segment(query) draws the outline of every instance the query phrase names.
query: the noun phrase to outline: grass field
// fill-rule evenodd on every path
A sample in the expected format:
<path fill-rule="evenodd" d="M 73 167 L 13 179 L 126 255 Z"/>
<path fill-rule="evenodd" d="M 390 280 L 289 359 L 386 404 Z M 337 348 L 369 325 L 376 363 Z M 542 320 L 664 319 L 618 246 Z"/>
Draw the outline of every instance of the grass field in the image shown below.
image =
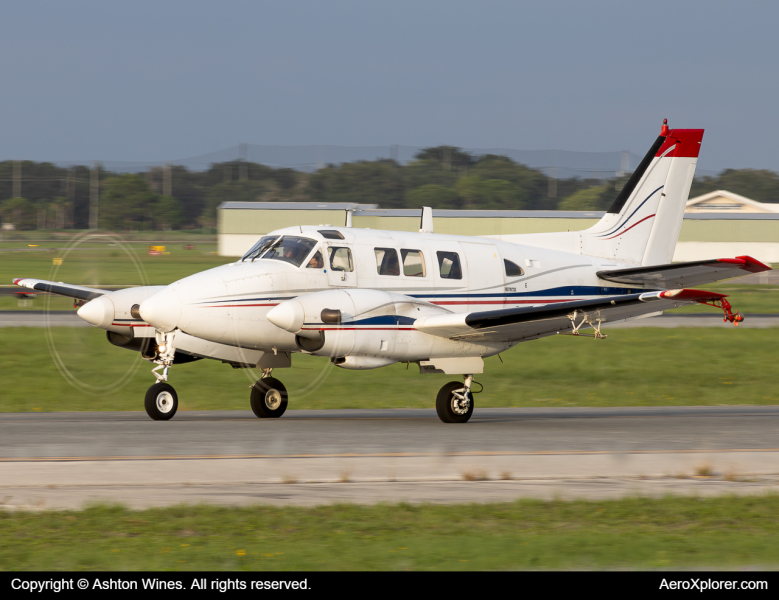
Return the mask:
<path fill-rule="evenodd" d="M 779 495 L 753 497 L 630 499 L 614 501 L 519 501 L 511 503 L 474 505 L 429 505 L 327 506 L 312 508 L 258 506 L 243 508 L 188 506 L 137 511 L 116 507 L 93 507 L 79 512 L 0 512 L 0 570 L 183 570 L 469 570 L 594 569 L 777 568 L 779 564 Z"/>
<path fill-rule="evenodd" d="M 475 397 L 476 407 L 645 406 L 682 405 L 771 405 L 779 403 L 778 329 L 732 329 L 660 329 L 644 328 L 613 330 L 607 340 L 558 336 L 524 343 L 498 357 L 485 359 L 485 374 L 475 377 L 486 389 Z M 0 349 L 0 391 L 0 411 L 142 410 L 144 392 L 154 381 L 150 363 L 140 360 L 139 354 L 109 345 L 102 330 L 87 328 L 53 328 L 49 338 L 65 376 L 51 355 L 44 328 L 3 328 Z M 290 392 L 290 409 L 433 407 L 437 389 L 457 376 L 419 375 L 417 365 L 398 364 L 372 371 L 348 371 L 331 366 L 327 359 L 295 354 L 292 368 L 274 371 Z M 179 393 L 180 410 L 249 409 L 249 386 L 260 374 L 255 370 L 233 369 L 216 361 L 204 360 L 172 367 L 170 381 Z M 67 384 L 71 377 L 81 381 L 80 387 Z"/>
<path fill-rule="evenodd" d="M 166 251 L 171 254 L 152 256 L 148 255 L 146 245 L 132 244 L 112 247 L 109 241 L 98 246 L 88 245 L 69 250 L 0 251 L 0 284 L 9 285 L 15 277 L 32 278 L 61 281 L 83 285 L 166 285 L 191 274 L 230 262 L 236 259 L 217 256 L 215 243 L 196 244 L 193 250 L 186 250 L 183 245 L 166 246 Z M 64 258 L 60 266 L 52 264 L 55 258 Z"/>

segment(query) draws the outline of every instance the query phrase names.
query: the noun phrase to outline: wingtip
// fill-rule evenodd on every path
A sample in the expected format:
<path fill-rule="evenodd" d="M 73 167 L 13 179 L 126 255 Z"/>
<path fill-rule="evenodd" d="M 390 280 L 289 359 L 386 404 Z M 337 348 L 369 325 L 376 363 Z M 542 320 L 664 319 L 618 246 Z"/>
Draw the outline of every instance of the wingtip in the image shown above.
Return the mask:
<path fill-rule="evenodd" d="M 771 270 L 773 270 L 771 267 L 747 255 L 735 257 L 742 260 L 746 262 L 743 269 L 755 273 Z"/>
<path fill-rule="evenodd" d="M 22 281 L 22 278 L 17 278 L 13 279 L 13 285 L 19 285 L 18 281 L 19 282 Z"/>

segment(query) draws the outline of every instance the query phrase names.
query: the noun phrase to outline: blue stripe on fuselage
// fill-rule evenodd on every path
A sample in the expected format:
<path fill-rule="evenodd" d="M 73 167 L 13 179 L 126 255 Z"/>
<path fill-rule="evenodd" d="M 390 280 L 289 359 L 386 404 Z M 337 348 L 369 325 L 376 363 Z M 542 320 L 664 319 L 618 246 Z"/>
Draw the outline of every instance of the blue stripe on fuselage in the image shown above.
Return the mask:
<path fill-rule="evenodd" d="M 428 300 L 459 299 L 464 300 L 482 298 L 522 298 L 526 297 L 535 298 L 582 296 L 608 296 L 629 294 L 640 288 L 605 287 L 595 286 L 563 286 L 559 287 L 541 290 L 518 292 L 473 293 L 404 294 L 412 298 Z M 251 298 L 204 301 L 199 304 L 216 304 L 233 303 L 264 302 L 277 301 L 281 302 L 296 298 L 292 297 L 279 297 Z M 513 285 L 519 285 L 521 282 Z"/>
<path fill-rule="evenodd" d="M 477 294 L 473 293 L 455 294 L 408 294 L 410 297 L 422 299 L 433 298 L 439 299 L 448 298 L 485 298 L 498 297 L 505 298 L 569 296 L 571 295 L 580 296 L 620 295 L 634 293 L 632 288 L 603 287 L 595 286 L 564 286 L 543 290 L 521 292 Z M 511 284 L 506 287 L 513 287 Z"/>

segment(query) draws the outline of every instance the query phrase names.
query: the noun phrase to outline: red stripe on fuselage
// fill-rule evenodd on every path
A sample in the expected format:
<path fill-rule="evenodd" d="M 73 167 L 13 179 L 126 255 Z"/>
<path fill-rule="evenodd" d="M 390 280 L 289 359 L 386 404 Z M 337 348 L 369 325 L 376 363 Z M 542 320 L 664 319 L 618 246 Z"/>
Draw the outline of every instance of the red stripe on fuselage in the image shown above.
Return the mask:
<path fill-rule="evenodd" d="M 401 330 L 414 331 L 417 329 L 406 327 L 333 327 L 331 328 L 302 328 L 302 330 L 311 331 L 329 331 L 336 330 L 340 331 L 347 330 L 359 330 L 363 331 L 368 330 L 389 330 L 396 331 Z"/>
<path fill-rule="evenodd" d="M 206 308 L 214 308 L 235 307 L 256 307 L 273 306 L 277 306 L 279 303 L 270 303 L 268 304 L 240 304 L 224 305 L 206 306 Z"/>

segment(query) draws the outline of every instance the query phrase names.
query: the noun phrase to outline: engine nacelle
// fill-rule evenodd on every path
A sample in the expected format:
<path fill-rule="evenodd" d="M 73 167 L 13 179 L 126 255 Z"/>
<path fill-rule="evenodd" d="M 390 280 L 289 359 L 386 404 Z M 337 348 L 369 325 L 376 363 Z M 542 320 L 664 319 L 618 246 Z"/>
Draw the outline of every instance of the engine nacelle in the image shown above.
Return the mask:
<path fill-rule="evenodd" d="M 371 356 L 347 356 L 345 357 L 332 358 L 331 362 L 338 367 L 351 370 L 366 370 L 384 367 L 398 362 L 396 359 Z"/>
<path fill-rule="evenodd" d="M 128 334 L 120 334 L 110 330 L 106 332 L 106 338 L 112 345 L 131 350 L 144 352 L 147 351 L 150 345 L 154 345 L 154 338 L 135 338 L 131 329 Z"/>
<path fill-rule="evenodd" d="M 154 337 L 154 327 L 137 327 L 137 321 L 142 319 L 135 308 L 147 298 L 161 290 L 165 286 L 146 286 L 118 290 L 98 297 L 81 306 L 77 313 L 79 317 L 93 325 L 124 336 L 129 338 Z M 139 329 L 130 333 L 130 329 Z"/>
<path fill-rule="evenodd" d="M 421 335 L 414 328 L 414 322 L 420 317 L 438 314 L 448 314 L 447 310 L 423 301 L 406 296 L 377 290 L 353 289 L 343 289 L 310 293 L 281 303 L 268 312 L 267 319 L 278 327 L 295 334 L 297 347 L 306 353 L 348 359 L 337 366 L 345 368 L 374 368 L 402 360 L 410 353 L 412 335 Z M 367 357 L 386 362 L 369 367 L 352 362 L 358 357 Z M 422 356 L 426 356 L 424 348 L 418 348 Z"/>

